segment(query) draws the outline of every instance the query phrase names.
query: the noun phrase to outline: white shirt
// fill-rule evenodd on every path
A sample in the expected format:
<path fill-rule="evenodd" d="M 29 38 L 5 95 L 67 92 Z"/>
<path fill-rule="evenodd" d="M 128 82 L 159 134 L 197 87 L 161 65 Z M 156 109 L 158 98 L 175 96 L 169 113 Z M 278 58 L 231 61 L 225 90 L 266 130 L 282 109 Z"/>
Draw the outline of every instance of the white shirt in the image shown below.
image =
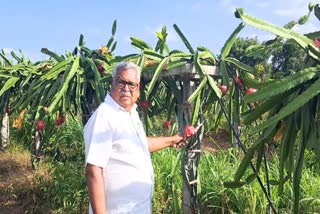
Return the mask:
<path fill-rule="evenodd" d="M 116 103 L 110 95 L 107 95 L 104 102 L 97 109 L 90 118 L 84 128 L 84 136 L 86 152 L 86 163 L 102 167 L 104 176 L 106 201 L 108 214 L 131 213 L 147 214 L 151 213 L 151 201 L 153 190 L 154 180 L 154 176 L 146 135 L 136 109 L 136 104 L 130 112 L 125 111 L 120 105 Z M 92 213 L 91 206 L 89 212 Z"/>

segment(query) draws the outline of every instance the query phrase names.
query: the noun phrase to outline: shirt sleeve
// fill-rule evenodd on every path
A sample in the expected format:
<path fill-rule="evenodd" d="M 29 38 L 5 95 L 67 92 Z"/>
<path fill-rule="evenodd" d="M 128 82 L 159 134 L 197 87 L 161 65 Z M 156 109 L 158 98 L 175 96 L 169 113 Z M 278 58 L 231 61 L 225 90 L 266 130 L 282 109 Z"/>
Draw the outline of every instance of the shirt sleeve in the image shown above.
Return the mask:
<path fill-rule="evenodd" d="M 86 164 L 89 163 L 101 167 L 105 167 L 110 157 L 112 149 L 112 130 L 110 124 L 110 118 L 108 118 L 107 108 L 104 108 L 100 106 L 93 114 L 85 126 L 83 132 L 85 144 L 86 156 Z"/>

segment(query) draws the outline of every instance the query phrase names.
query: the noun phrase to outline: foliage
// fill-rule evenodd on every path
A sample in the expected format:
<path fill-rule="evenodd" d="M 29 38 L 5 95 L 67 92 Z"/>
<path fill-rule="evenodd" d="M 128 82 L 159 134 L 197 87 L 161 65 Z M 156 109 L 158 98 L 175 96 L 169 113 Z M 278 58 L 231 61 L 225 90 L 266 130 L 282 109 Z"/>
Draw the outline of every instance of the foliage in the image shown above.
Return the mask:
<path fill-rule="evenodd" d="M 232 47 L 229 54 L 229 57 L 233 57 L 233 58 L 237 59 L 244 64 L 248 65 L 254 68 L 258 66 L 258 65 L 263 66 L 263 71 L 259 71 L 257 68 L 257 74 L 258 76 L 259 72 L 264 73 L 270 73 L 271 70 L 268 61 L 270 54 L 271 53 L 265 52 L 263 54 L 255 55 L 251 55 L 247 54 L 248 50 L 254 46 L 259 46 L 261 45 L 258 40 L 257 38 L 237 38 Z M 234 69 L 230 68 L 228 68 L 232 70 Z"/>
<path fill-rule="evenodd" d="M 319 65 L 313 63 L 303 70 L 295 70 L 294 74 L 280 81 L 271 81 L 267 84 L 262 85 L 255 94 L 249 95 L 244 98 L 244 103 L 250 103 L 254 102 L 258 103 L 257 108 L 247 113 L 244 123 L 250 123 L 262 116 L 266 112 L 268 112 L 268 119 L 252 129 L 251 133 L 255 133 L 262 132 L 260 139 L 251 149 L 258 152 L 258 148 L 265 144 L 270 144 L 276 135 L 280 136 L 280 160 L 279 185 L 279 194 L 283 194 L 284 184 L 289 178 L 293 177 L 294 209 L 294 213 L 299 213 L 300 186 L 302 175 L 303 164 L 305 151 L 307 147 L 314 147 L 318 152 L 318 156 L 320 156 L 320 150 L 318 134 L 318 119 L 319 111 L 318 104 L 320 90 L 319 85 Z M 290 30 L 293 25 L 282 28 L 258 19 L 244 13 L 242 9 L 238 9 L 236 13 L 237 17 L 242 19 L 242 21 L 257 28 L 269 31 L 277 35 L 275 40 L 268 43 L 261 49 L 266 51 L 273 47 L 280 40 L 285 39 L 298 45 L 315 61 L 319 61 L 320 50 L 309 37 Z M 309 4 L 309 14 L 299 19 L 299 24 L 304 24 L 307 20 L 314 9 L 316 14 L 320 9 L 318 4 Z M 249 160 L 253 157 L 246 156 Z M 298 133 L 300 137 L 296 138 Z M 319 34 L 318 32 L 313 34 Z"/>
<path fill-rule="evenodd" d="M 155 183 L 153 199 L 152 203 L 153 205 L 153 213 L 175 213 L 175 211 L 180 210 L 181 212 L 182 191 L 181 186 L 182 188 L 182 179 L 180 175 L 181 173 L 181 168 L 176 168 L 175 174 L 172 179 L 169 176 L 172 170 L 172 168 L 176 161 L 177 157 L 177 152 L 171 149 L 167 149 L 156 153 L 152 155 L 152 160 L 154 168 L 155 178 Z M 175 203 L 175 200 L 178 201 L 178 204 Z"/>
<path fill-rule="evenodd" d="M 36 181 L 34 185 L 39 185 L 38 189 L 40 189 L 44 198 L 55 213 L 81 213 L 86 212 L 88 205 L 88 198 L 84 175 L 84 157 L 83 142 L 79 143 L 79 146 L 66 146 L 72 142 L 77 145 L 77 141 L 82 141 L 82 137 L 78 135 L 82 130 L 81 122 L 77 117 L 76 120 L 71 119 L 60 128 L 56 130 L 56 134 L 61 141 L 59 141 L 62 155 L 57 156 L 55 152 L 59 148 L 53 147 L 51 151 L 50 146 L 45 151 L 46 156 L 36 169 L 35 173 L 36 177 Z M 225 183 L 232 180 L 232 174 L 236 173 L 236 169 L 241 163 L 241 159 L 243 156 L 237 149 L 233 148 L 226 151 L 220 149 L 219 153 L 211 153 L 207 152 L 202 148 L 203 151 L 199 167 L 199 173 L 201 192 L 199 195 L 201 213 L 250 213 L 254 212 L 259 213 L 263 213 L 267 211 L 268 205 L 265 197 L 258 183 L 254 181 L 239 188 L 226 188 Z M 181 209 L 182 184 L 181 167 L 174 168 L 174 166 L 177 160 L 179 151 L 172 149 L 167 149 L 152 154 L 152 158 L 155 175 L 155 186 L 153 198 L 153 213 L 173 213 L 176 208 Z M 319 188 L 313 188 L 320 185 L 319 176 L 319 165 L 315 162 L 313 150 L 308 150 L 306 157 L 306 167 L 303 173 L 301 184 L 301 212 L 316 212 L 319 208 Z M 292 186 L 286 183 L 283 194 L 277 195 L 277 185 L 271 185 L 271 194 L 274 202 L 280 213 L 291 213 L 293 209 L 293 205 Z M 172 130 L 164 130 L 163 123 L 166 114 L 151 118 L 154 124 L 151 132 L 157 135 L 164 134 L 171 135 L 177 128 L 172 126 Z M 271 150 L 269 154 L 268 163 L 270 171 L 269 175 L 271 180 L 275 181 L 279 175 L 279 161 L 276 154 L 276 150 Z M 23 154 L 29 153 L 28 147 L 24 147 L 18 143 L 10 145 L 8 152 Z M 248 140 L 247 145 L 251 145 L 255 142 L 248 134 L 248 130 L 243 130 L 243 134 L 242 138 Z M 19 142 L 20 139 L 15 140 L 18 135 L 12 135 L 10 140 Z M 53 135 L 50 139 L 52 143 L 56 142 L 57 138 Z M 245 176 L 251 174 L 250 170 L 247 170 Z M 174 171 L 172 178 L 170 177 L 173 167 Z M 175 196 L 178 204 L 173 203 Z M 36 209 L 40 212 L 40 206 Z"/>
<path fill-rule="evenodd" d="M 296 44 L 292 44 L 284 43 L 284 44 L 272 50 L 272 58 L 271 60 L 272 64 L 271 64 L 273 72 L 272 73 L 272 77 L 276 79 L 279 79 L 286 76 L 292 75 L 294 71 L 297 71 L 302 70 L 308 66 L 308 64 L 304 61 L 307 61 L 307 55 L 304 50 L 303 50 Z"/>
<path fill-rule="evenodd" d="M 236 149 L 231 149 L 226 151 L 221 151 L 216 154 L 204 152 L 200 162 L 199 171 L 201 182 L 201 194 L 199 195 L 201 204 L 201 213 L 254 213 L 265 213 L 268 209 L 268 204 L 264 195 L 260 189 L 259 184 L 255 181 L 240 188 L 228 188 L 224 186 L 224 182 L 231 180 L 230 174 L 234 173 L 236 168 L 242 161 L 238 158 L 239 154 Z M 172 162 L 176 155 L 174 150 L 165 150 L 154 154 L 152 157 L 155 170 L 156 181 L 153 205 L 153 211 L 156 213 L 172 213 L 172 199 L 170 196 L 170 182 L 167 181 L 166 177 L 170 172 Z M 320 208 L 319 199 L 319 189 L 313 187 L 319 184 L 318 176 L 319 172 L 310 169 L 306 169 L 303 175 L 304 179 L 301 184 L 303 191 L 301 199 L 302 202 L 301 207 L 304 213 L 315 212 Z M 279 213 L 291 213 L 293 209 L 293 205 L 292 186 L 287 183 L 284 191 L 282 195 L 277 195 L 277 185 L 271 186 L 271 194 Z M 269 159 L 270 174 L 271 180 L 276 179 L 279 175 L 278 167 L 279 163 L 276 154 Z M 177 196 L 181 198 L 181 177 L 176 175 L 174 178 L 176 185 Z M 313 160 L 308 158 L 307 160 Z"/>
<path fill-rule="evenodd" d="M 85 213 L 88 208 L 88 197 L 84 173 L 84 146 L 82 136 L 82 132 L 81 117 L 78 116 L 74 118 L 70 118 L 62 126 L 56 127 L 54 120 L 46 120 L 46 134 L 43 140 L 44 148 L 41 154 L 41 161 L 36 164 L 32 186 L 30 186 L 30 190 L 23 190 L 31 197 L 35 197 L 31 200 L 34 205 L 27 205 L 36 212 L 42 212 L 43 203 L 50 205 L 53 210 L 57 213 Z M 30 163 L 30 145 L 29 141 L 31 128 L 30 115 L 27 115 L 24 122 L 24 126 L 20 129 L 13 129 L 10 139 L 11 143 L 9 145 L 8 152 L 12 153 L 17 161 L 22 162 L 15 153 L 28 155 L 28 161 L 24 161 L 29 167 Z"/>
<path fill-rule="evenodd" d="M 52 162 L 53 164 L 48 165 L 49 174 L 50 178 L 40 180 L 42 186 L 41 188 L 46 196 L 46 200 L 51 204 L 52 208 L 54 208 L 56 213 L 83 213 L 87 211 L 89 202 L 88 197 L 86 186 L 86 181 L 84 175 L 84 169 L 83 165 L 79 162 L 73 162 L 68 161 L 64 162 Z"/>
<path fill-rule="evenodd" d="M 56 128 L 49 125 L 44 132 L 35 129 L 35 125 L 40 118 L 48 124 L 53 124 L 58 115 L 65 114 L 76 115 L 81 113 L 83 125 L 94 110 L 103 100 L 106 93 L 110 88 L 111 72 L 117 62 L 125 60 L 136 62 L 141 68 L 143 75 L 140 101 L 147 101 L 151 103 L 151 107 L 142 110 L 147 134 L 152 133 L 153 125 L 152 120 L 161 110 L 168 109 L 166 119 L 176 117 L 177 130 L 183 133 L 183 128 L 187 125 L 199 126 L 199 130 L 195 136 L 189 139 L 189 143 L 177 155 L 168 178 L 170 180 L 175 213 L 179 209 L 175 194 L 174 177 L 177 166 L 181 160 L 182 168 L 183 182 L 191 193 L 192 206 L 198 212 L 199 205 L 197 196 L 200 192 L 199 186 L 198 168 L 200 161 L 200 143 L 205 130 L 204 126 L 213 110 L 218 113 L 215 118 L 215 125 L 208 125 L 216 128 L 223 115 L 228 123 L 231 145 L 237 144 L 241 148 L 245 155 L 234 175 L 233 185 L 241 186 L 246 184 L 245 180 L 256 179 L 267 197 L 270 207 L 274 209 L 270 197 L 270 192 L 266 192 L 260 174 L 261 165 L 264 160 L 266 178 L 269 175 L 266 157 L 267 148 L 275 143 L 279 144 L 279 175 L 276 181 L 279 195 L 283 194 L 286 182 L 293 178 L 294 212 L 298 214 L 300 197 L 303 193 L 300 189 L 305 151 L 309 148 L 315 149 L 320 160 L 319 132 L 319 99 L 320 88 L 319 69 L 320 51 L 313 39 L 320 37 L 320 32 L 303 35 L 291 30 L 293 26 L 306 23 L 312 11 L 320 19 L 320 5 L 311 3 L 308 14 L 282 27 L 277 26 L 246 14 L 242 9 L 237 9 L 236 14 L 242 21 L 226 41 L 218 57 L 205 47 L 193 47 L 176 24 L 174 28 L 190 53 L 186 53 L 179 50 L 170 50 L 166 43 L 167 31 L 165 25 L 157 35 L 158 41 L 155 48 L 138 38 L 131 37 L 131 44 L 139 50 L 140 54 L 130 54 L 126 56 L 114 56 L 113 52 L 117 44 L 114 40 L 116 21 L 113 23 L 111 36 L 106 45 L 97 50 L 91 50 L 85 46 L 84 38 L 81 34 L 77 47 L 71 52 L 67 51 L 65 56 L 54 53 L 43 47 L 42 52 L 50 56 L 50 60 L 33 64 L 23 56 L 19 57 L 14 53 L 10 53 L 18 63 L 14 65 L 2 52 L 1 56 L 3 62 L 0 68 L 0 81 L 2 86 L 0 90 L 2 115 L 8 105 L 12 103 L 17 115 L 26 108 L 28 121 L 31 125 L 32 141 L 39 136 L 42 142 L 40 148 L 45 148 L 45 152 L 53 154 L 57 160 L 77 159 L 78 152 L 69 156 L 69 152 L 76 148 L 81 148 L 79 139 L 75 140 L 75 144 L 65 144 L 70 138 L 54 136 Z M 254 40 L 247 42 L 237 38 L 240 31 L 244 28 L 245 24 L 274 33 L 277 38 L 258 44 Z M 281 80 L 261 78 L 259 80 L 251 78 L 263 74 L 268 68 L 266 58 L 271 53 L 275 53 L 274 62 L 283 72 L 291 73 Z M 252 125 L 251 134 L 258 137 L 253 145 L 244 145 L 239 136 L 242 123 L 246 125 Z M 283 57 L 282 54 L 293 49 L 297 56 L 304 57 L 305 66 L 296 66 L 300 59 L 295 60 L 291 57 Z M 254 94 L 246 95 L 245 91 L 251 87 L 259 90 Z M 219 72 L 221 78 L 210 73 L 210 68 Z M 227 93 L 223 94 L 219 86 L 227 86 Z M 249 167 L 253 170 L 253 174 L 246 174 Z M 265 186 L 270 187 L 271 183 L 267 178 Z M 284 53 L 278 54 L 273 50 L 280 50 Z M 290 63 L 283 66 L 283 60 Z M 60 144 L 51 143 L 58 141 L 64 142 Z M 242 57 L 244 50 L 248 54 Z M 58 172 L 56 179 L 61 179 Z M 251 42 L 255 45 L 247 47 Z"/>
<path fill-rule="evenodd" d="M 47 131 L 52 130 L 51 134 L 48 134 L 50 137 L 43 141 L 45 148 L 43 152 L 45 156 L 44 164 L 47 166 L 48 174 L 48 179 L 42 181 L 43 186 L 42 188 L 47 197 L 47 200 L 51 202 L 54 206 L 60 208 L 55 211 L 58 213 L 84 213 L 88 208 L 88 197 L 84 172 L 84 145 L 82 135 L 82 126 L 78 115 L 77 117 L 70 119 L 65 123 L 57 128 L 54 123 L 47 123 L 48 125 Z"/>
<path fill-rule="evenodd" d="M 50 137 L 49 141 L 47 142 L 43 151 L 45 155 L 49 155 L 51 157 L 55 160 L 60 162 L 71 161 L 78 162 L 80 163 L 84 161 L 84 147 L 82 131 L 82 126 L 79 121 L 80 116 L 75 117 L 77 118 L 70 119 L 65 123 L 57 128 L 54 124 L 51 124 L 55 131 Z"/>

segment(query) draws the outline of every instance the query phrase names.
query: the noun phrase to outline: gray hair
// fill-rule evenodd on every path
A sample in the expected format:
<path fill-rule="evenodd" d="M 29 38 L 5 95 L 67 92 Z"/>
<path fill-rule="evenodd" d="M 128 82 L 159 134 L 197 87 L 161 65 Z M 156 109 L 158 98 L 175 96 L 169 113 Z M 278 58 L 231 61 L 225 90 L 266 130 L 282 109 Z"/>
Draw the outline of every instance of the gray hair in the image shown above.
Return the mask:
<path fill-rule="evenodd" d="M 128 61 L 125 61 L 118 63 L 113 70 L 112 75 L 113 80 L 115 80 L 116 75 L 117 77 L 118 72 L 125 70 L 132 69 L 136 70 L 138 74 L 138 78 L 140 81 L 141 72 L 140 67 L 135 64 L 135 63 Z"/>

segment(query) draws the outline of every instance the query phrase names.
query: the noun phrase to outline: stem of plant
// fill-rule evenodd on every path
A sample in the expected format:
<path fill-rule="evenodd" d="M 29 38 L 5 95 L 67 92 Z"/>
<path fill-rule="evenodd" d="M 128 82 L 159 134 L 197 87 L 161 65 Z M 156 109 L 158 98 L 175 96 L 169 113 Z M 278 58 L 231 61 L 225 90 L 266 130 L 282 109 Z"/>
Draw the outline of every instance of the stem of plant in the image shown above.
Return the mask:
<path fill-rule="evenodd" d="M 245 155 L 247 152 L 242 142 L 241 141 L 237 132 L 232 125 L 231 121 L 227 113 L 223 104 L 220 99 L 218 99 L 219 105 L 220 105 L 223 112 L 237 140 L 238 144 L 238 145 L 242 150 L 244 153 Z M 250 160 L 250 165 L 253 171 L 257 176 L 258 183 L 259 183 L 264 193 L 267 198 L 269 205 L 274 213 L 276 214 L 277 213 L 274 207 L 268 192 L 264 186 L 261 179 L 256 170 L 254 166 Z"/>

